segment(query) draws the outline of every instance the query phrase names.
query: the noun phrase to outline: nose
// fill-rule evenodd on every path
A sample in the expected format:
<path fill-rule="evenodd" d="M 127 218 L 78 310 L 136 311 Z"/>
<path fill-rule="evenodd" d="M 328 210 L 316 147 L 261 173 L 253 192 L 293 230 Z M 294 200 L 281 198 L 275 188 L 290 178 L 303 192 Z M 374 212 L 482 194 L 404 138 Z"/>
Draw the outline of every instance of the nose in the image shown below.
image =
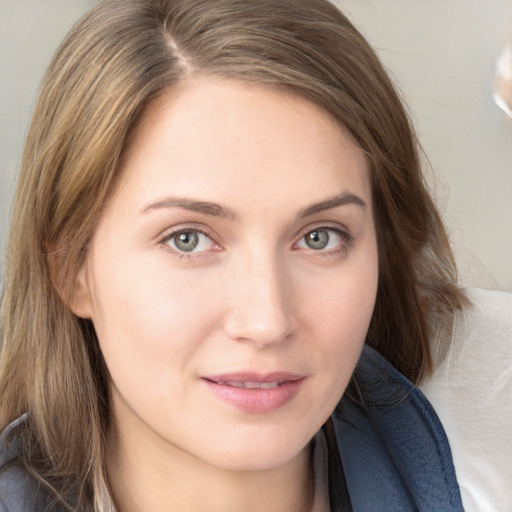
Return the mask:
<path fill-rule="evenodd" d="M 234 340 L 253 343 L 260 348 L 270 347 L 280 343 L 287 339 L 295 329 L 295 321 L 293 313 L 292 300 L 293 289 L 291 281 L 287 276 L 286 268 L 274 258 L 267 258 L 263 261 L 256 261 L 254 259 L 236 264 L 237 270 L 231 274 L 225 290 L 228 295 L 228 305 L 224 325 L 225 335 Z"/>

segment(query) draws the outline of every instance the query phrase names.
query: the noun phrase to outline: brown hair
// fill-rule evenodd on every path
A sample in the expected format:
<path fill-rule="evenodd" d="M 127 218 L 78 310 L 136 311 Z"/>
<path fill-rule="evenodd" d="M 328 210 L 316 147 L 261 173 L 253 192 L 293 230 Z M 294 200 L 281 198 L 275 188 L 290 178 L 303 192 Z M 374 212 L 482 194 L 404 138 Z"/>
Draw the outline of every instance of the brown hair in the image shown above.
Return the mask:
<path fill-rule="evenodd" d="M 38 465 L 46 469 L 45 480 L 69 481 L 72 489 L 79 483 L 84 499 L 93 500 L 98 511 L 112 509 L 104 476 L 102 453 L 109 412 L 108 376 L 91 322 L 75 317 L 69 309 L 74 281 L 110 191 L 128 138 L 146 105 L 165 90 L 199 75 L 216 75 L 287 90 L 313 101 L 347 129 L 366 155 L 370 165 L 379 252 L 380 280 L 374 314 L 366 340 L 415 383 L 432 368 L 428 340 L 437 315 L 460 308 L 465 299 L 455 284 L 455 268 L 443 225 L 423 180 L 415 135 L 400 99 L 373 50 L 341 12 L 325 0 L 103 0 L 77 23 L 56 53 L 46 75 L 25 146 L 7 250 L 5 287 L 1 308 L 3 346 L 0 369 L 0 429 L 25 412 L 31 413 L 26 435 Z"/>

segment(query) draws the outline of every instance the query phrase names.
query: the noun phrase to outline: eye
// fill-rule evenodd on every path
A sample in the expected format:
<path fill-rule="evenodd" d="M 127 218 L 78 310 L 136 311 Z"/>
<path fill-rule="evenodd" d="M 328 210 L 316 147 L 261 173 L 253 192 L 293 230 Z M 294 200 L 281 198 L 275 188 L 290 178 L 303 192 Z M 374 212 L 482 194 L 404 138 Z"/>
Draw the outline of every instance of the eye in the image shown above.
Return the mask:
<path fill-rule="evenodd" d="M 330 241 L 330 236 L 328 231 L 323 229 L 319 229 L 310 232 L 306 234 L 303 238 L 306 245 L 310 248 L 316 250 L 320 250 L 325 249 L 328 245 Z"/>
<path fill-rule="evenodd" d="M 214 249 L 217 247 L 208 235 L 196 229 L 191 229 L 189 228 L 176 231 L 166 237 L 162 242 L 174 251 L 181 253 L 185 253 L 202 252 Z"/>
<path fill-rule="evenodd" d="M 351 235 L 333 227 L 319 227 L 305 233 L 296 244 L 296 247 L 300 249 L 308 249 L 319 252 L 339 252 L 347 249 L 351 240 Z"/>

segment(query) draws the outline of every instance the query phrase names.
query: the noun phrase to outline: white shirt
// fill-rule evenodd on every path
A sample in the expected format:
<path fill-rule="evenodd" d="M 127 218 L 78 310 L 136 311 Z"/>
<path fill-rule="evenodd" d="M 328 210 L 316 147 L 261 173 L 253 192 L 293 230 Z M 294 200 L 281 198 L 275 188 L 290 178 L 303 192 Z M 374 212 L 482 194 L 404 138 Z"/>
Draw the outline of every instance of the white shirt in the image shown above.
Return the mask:
<path fill-rule="evenodd" d="M 441 338 L 433 343 L 433 350 L 435 369 L 434 374 L 419 387 L 431 402 L 440 418 L 449 439 L 465 512 L 512 511 L 512 294 L 503 292 L 469 289 L 468 294 L 473 306 L 457 314 L 454 321 L 451 344 L 443 343 Z"/>

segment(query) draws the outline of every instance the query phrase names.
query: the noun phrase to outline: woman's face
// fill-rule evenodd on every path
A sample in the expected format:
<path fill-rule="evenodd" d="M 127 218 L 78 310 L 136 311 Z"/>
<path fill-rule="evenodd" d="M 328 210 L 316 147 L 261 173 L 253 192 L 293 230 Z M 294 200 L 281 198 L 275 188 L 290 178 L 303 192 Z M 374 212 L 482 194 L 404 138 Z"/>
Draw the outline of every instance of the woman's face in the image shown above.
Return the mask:
<path fill-rule="evenodd" d="M 182 89 L 168 92 L 150 105 L 133 136 L 122 164 L 120 179 L 94 234 L 86 262 L 79 275 L 74 312 L 92 319 L 111 378 L 113 416 L 120 436 L 149 446 L 224 468 L 243 470 L 274 467 L 296 458 L 328 417 L 344 391 L 360 353 L 373 310 L 377 286 L 377 252 L 369 174 L 364 156 L 347 135 L 322 111 L 308 101 L 286 93 L 235 81 L 198 79 Z"/>

